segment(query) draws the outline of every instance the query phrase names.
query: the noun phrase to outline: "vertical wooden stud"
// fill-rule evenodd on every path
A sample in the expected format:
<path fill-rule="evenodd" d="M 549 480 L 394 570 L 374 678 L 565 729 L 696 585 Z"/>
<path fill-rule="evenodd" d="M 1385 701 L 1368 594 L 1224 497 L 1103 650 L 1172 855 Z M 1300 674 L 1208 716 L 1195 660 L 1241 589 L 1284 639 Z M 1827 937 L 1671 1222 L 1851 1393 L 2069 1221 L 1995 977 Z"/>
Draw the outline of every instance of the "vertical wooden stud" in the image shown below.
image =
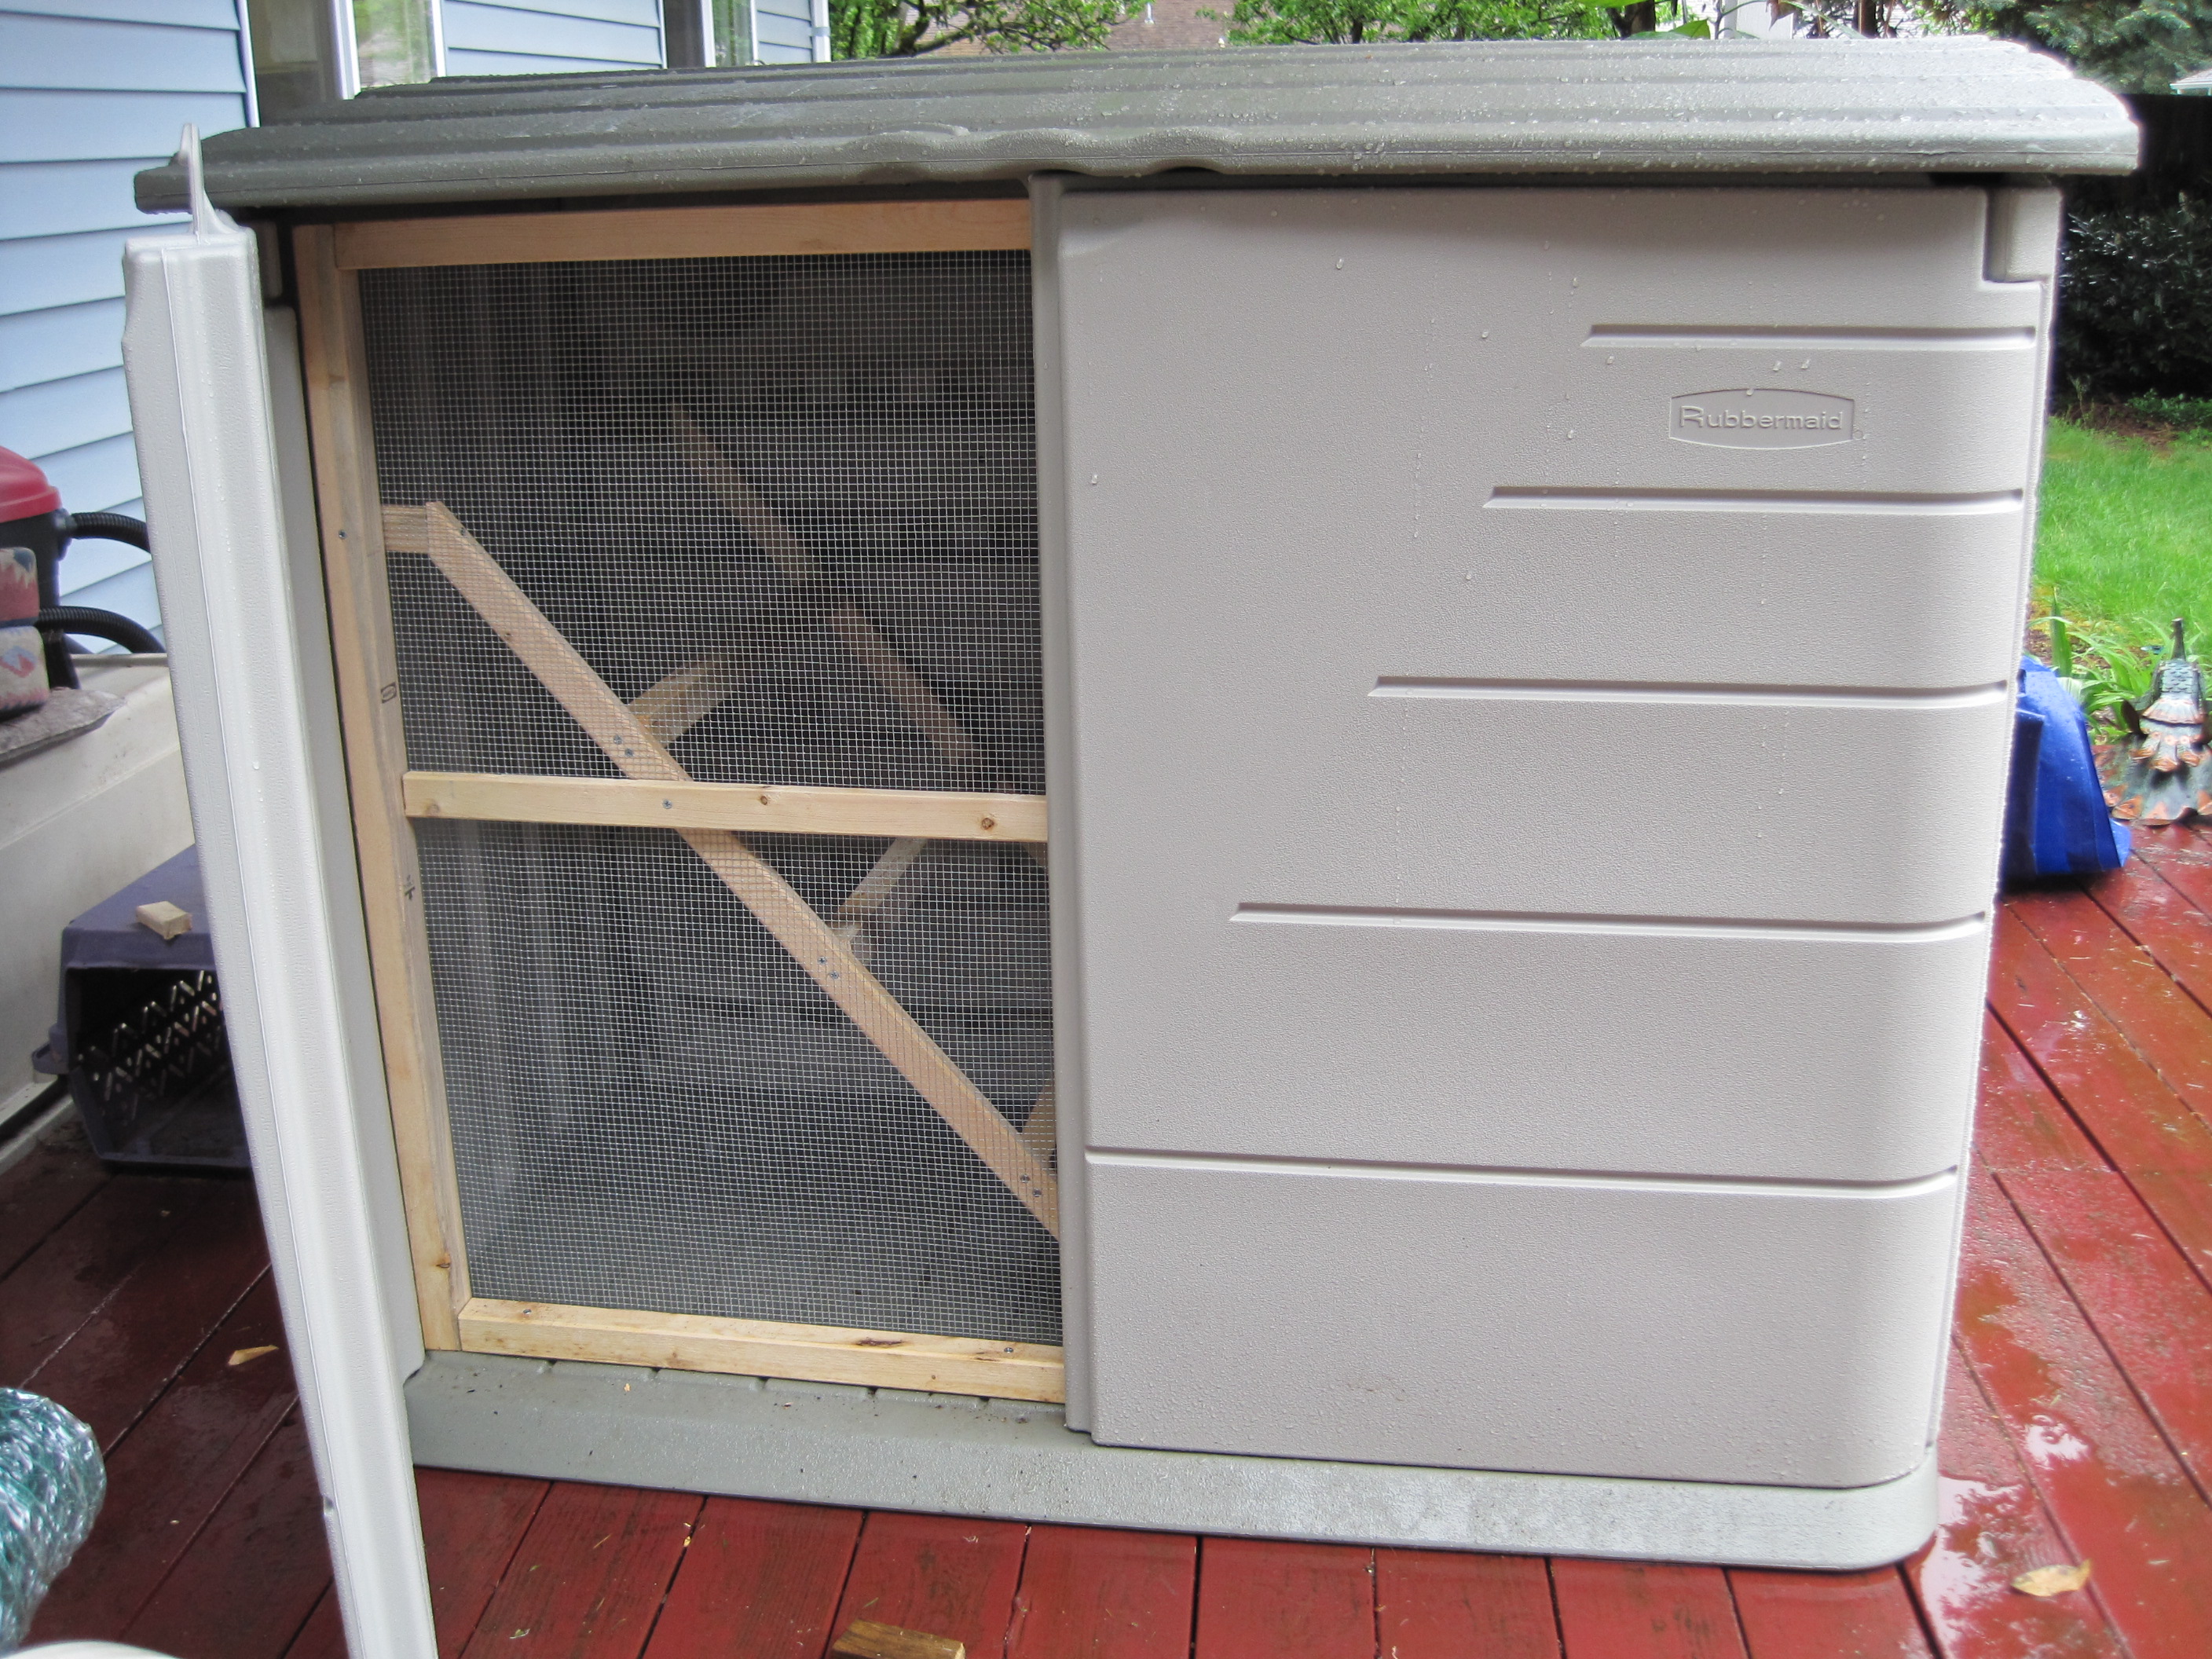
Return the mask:
<path fill-rule="evenodd" d="M 294 231 L 312 448 L 348 775 L 383 1050 L 424 1343 L 430 1350 L 460 1348 L 458 1312 L 470 1293 L 413 830 L 405 817 L 401 782 L 406 766 L 356 274 L 337 268 L 331 227 L 307 225 Z"/>

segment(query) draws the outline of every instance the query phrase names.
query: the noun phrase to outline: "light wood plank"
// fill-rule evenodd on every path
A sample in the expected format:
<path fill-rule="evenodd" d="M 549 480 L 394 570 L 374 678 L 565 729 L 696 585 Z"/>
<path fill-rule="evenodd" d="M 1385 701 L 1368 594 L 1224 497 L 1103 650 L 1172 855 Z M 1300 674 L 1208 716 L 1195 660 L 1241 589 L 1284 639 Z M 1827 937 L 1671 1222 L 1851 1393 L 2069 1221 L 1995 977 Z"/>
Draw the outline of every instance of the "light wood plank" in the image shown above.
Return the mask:
<path fill-rule="evenodd" d="M 959 768 L 974 767 L 981 754 L 974 741 L 932 689 L 882 637 L 872 621 L 849 604 L 830 610 L 827 618 L 833 631 L 946 759 Z"/>
<path fill-rule="evenodd" d="M 876 945 L 911 905 L 915 889 L 908 878 L 927 854 L 931 842 L 921 837 L 908 836 L 893 841 L 847 896 L 831 919 L 831 927 L 864 963 L 872 961 Z"/>
<path fill-rule="evenodd" d="M 772 204 L 468 216 L 346 222 L 334 226 L 337 265 L 342 270 L 579 261 L 1029 249 L 1031 211 L 1025 198 Z"/>
<path fill-rule="evenodd" d="M 679 830 L 679 836 L 1046 1229 L 1058 1236 L 1056 1181 L 1022 1142 L 1017 1132 L 805 900 L 733 832 L 716 830 Z M 441 503 L 427 506 L 427 556 L 617 766 L 630 777 L 677 784 L 692 781 L 682 767 Z"/>
<path fill-rule="evenodd" d="M 1057 1142 L 1056 1083 L 1048 1080 L 1039 1094 L 1021 1131 L 1022 1140 L 1039 1160 L 1048 1164 L 1054 1163 Z"/>
<path fill-rule="evenodd" d="M 663 743 L 672 743 L 685 733 L 733 693 L 752 666 L 730 655 L 715 655 L 681 668 L 649 688 L 631 702 L 630 708 L 651 732 Z"/>
<path fill-rule="evenodd" d="M 470 773 L 408 772 L 404 780 L 405 810 L 410 817 L 680 829 L 715 829 L 795 834 L 1022 842 L 1040 840 L 1047 831 L 1044 797 L 952 792 L 893 790 Z"/>
<path fill-rule="evenodd" d="M 970 737 L 923 679 L 884 641 L 872 622 L 854 606 L 842 604 L 826 613 L 831 629 L 945 758 L 963 769 L 976 763 L 981 752 Z M 671 410 L 672 430 L 680 453 L 795 587 L 805 588 L 819 580 L 819 568 L 811 554 L 680 408 Z M 390 552 L 422 554 L 428 550 L 426 508 L 407 504 L 386 504 L 383 509 L 385 545 Z"/>
<path fill-rule="evenodd" d="M 456 1310 L 470 1292 L 413 831 L 405 817 L 399 783 L 406 768 L 356 278 L 337 268 L 329 228 L 307 226 L 295 233 L 305 378 L 335 669 L 385 1070 L 424 1344 L 434 1350 L 459 1346 Z"/>
<path fill-rule="evenodd" d="M 867 1620 L 856 1620 L 830 1645 L 830 1659 L 969 1659 L 966 1644 L 955 1639 Z"/>
<path fill-rule="evenodd" d="M 819 567 L 811 552 L 767 504 L 681 404 L 669 407 L 669 426 L 678 453 L 794 586 L 806 587 L 819 580 Z"/>
<path fill-rule="evenodd" d="M 427 509 L 420 506 L 385 504 L 380 512 L 384 550 L 388 554 L 426 555 L 428 551 Z"/>
<path fill-rule="evenodd" d="M 720 500 L 795 586 L 805 588 L 819 581 L 819 566 L 811 551 L 750 486 L 749 482 L 681 406 L 671 406 L 670 427 L 678 451 L 708 489 Z M 923 679 L 884 641 L 872 623 L 855 607 L 847 603 L 829 611 L 828 621 L 840 639 L 948 761 L 960 767 L 973 766 L 981 756 L 975 742 Z"/>
<path fill-rule="evenodd" d="M 1056 1346 L 902 1333 L 476 1298 L 460 1311 L 462 1341 L 467 1351 L 826 1382 L 1054 1402 L 1065 1399 L 1062 1350 Z"/>

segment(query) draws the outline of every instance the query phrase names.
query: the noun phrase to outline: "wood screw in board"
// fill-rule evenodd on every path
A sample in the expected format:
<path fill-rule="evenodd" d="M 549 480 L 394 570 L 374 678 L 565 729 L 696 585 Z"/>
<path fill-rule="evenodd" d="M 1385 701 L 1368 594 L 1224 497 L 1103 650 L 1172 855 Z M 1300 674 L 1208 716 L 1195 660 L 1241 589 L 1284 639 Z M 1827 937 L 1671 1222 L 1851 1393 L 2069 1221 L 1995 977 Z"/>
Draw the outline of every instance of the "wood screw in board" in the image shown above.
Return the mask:
<path fill-rule="evenodd" d="M 837 1659 L 966 1659 L 966 1648 L 961 1641 L 867 1621 L 854 1621 L 829 1650 Z"/>

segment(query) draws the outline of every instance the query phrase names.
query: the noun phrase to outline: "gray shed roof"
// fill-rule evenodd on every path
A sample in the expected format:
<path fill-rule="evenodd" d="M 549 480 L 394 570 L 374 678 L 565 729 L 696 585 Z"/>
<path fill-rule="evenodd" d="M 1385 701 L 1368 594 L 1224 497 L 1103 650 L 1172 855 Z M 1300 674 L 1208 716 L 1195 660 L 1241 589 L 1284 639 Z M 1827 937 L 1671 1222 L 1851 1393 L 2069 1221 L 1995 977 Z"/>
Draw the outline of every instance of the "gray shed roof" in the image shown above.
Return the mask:
<path fill-rule="evenodd" d="M 2007 43 L 1940 39 L 1883 41 L 1474 43 L 972 57 L 933 61 L 867 60 L 806 67 L 454 80 L 374 92 L 285 124 L 217 136 L 204 146 L 210 195 L 226 208 L 352 208 L 443 202 L 1018 179 L 1043 169 L 1127 178 L 1188 167 L 1234 174 L 1352 176 L 1588 173 L 2119 173 L 2136 165 L 2137 133 L 2118 100 L 2049 58 Z M 138 175 L 139 204 L 151 210 L 182 206 L 182 171 L 173 164 Z"/>

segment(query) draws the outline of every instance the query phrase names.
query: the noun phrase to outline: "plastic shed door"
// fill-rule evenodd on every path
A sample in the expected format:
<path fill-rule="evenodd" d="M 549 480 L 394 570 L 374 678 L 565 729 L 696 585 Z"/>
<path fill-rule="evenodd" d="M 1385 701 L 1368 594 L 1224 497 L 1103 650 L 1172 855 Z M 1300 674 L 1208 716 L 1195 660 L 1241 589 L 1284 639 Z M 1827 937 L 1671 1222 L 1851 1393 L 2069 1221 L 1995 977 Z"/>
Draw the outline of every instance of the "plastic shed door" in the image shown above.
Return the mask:
<path fill-rule="evenodd" d="M 1904 1475 L 1924 1457 L 1946 1327 L 1960 1163 L 1972 1095 L 2042 378 L 2045 285 L 1984 280 L 1986 192 L 1881 189 L 1070 193 L 1060 209 L 1075 895 L 1088 1207 L 1093 1432 L 1109 1443 L 1566 1473 L 1850 1487 Z"/>
<path fill-rule="evenodd" d="M 126 246 L 125 360 L 204 888 L 233 1064 L 292 1363 L 296 1369 L 348 1638 L 355 1652 L 416 1659 L 436 1654 L 401 1383 L 422 1361 L 399 1253 L 398 1176 L 382 1090 L 336 722 L 328 717 L 328 640 L 316 567 L 297 338 L 290 313 L 264 306 L 257 238 L 212 209 L 199 186 L 197 134 L 187 125 L 181 150 L 191 186 L 191 234 L 134 239 Z"/>

